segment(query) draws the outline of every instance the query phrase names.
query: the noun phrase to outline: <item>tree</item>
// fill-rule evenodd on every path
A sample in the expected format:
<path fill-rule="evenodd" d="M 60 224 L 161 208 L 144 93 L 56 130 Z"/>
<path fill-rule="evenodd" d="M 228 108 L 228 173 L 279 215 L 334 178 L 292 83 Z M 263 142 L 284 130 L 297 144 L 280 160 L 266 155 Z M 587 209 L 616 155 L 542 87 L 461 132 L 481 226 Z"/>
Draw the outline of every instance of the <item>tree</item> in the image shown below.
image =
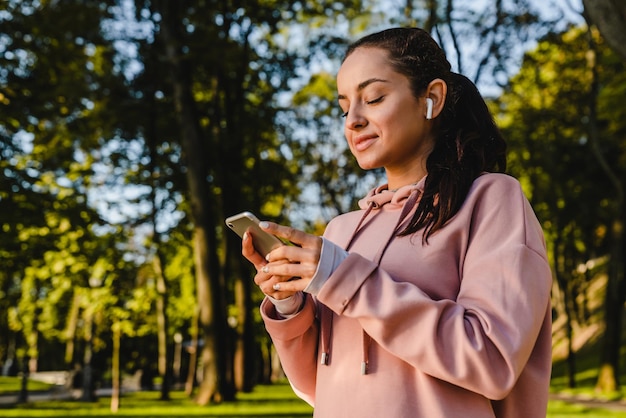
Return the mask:
<path fill-rule="evenodd" d="M 586 320 L 576 302 L 592 275 L 603 273 L 608 275 L 605 348 L 610 353 L 619 352 L 620 303 L 613 300 L 623 296 L 620 281 L 620 275 L 615 269 L 623 268 L 622 259 L 614 250 L 622 238 L 611 232 L 615 222 L 621 222 L 623 211 L 619 198 L 615 199 L 615 185 L 607 179 L 606 165 L 619 177 L 623 176 L 622 167 L 626 151 L 619 128 L 606 129 L 616 121 L 608 102 L 623 109 L 623 99 L 618 99 L 616 92 L 624 89 L 623 65 L 611 53 L 597 33 L 591 32 L 592 45 L 585 29 L 575 28 L 561 34 L 551 35 L 542 40 L 536 49 L 526 54 L 522 67 L 500 99 L 501 124 L 511 143 L 511 168 L 527 187 L 532 202 L 544 227 L 551 252 L 554 271 L 564 299 L 564 309 L 568 317 L 570 385 L 574 386 L 575 356 L 571 343 L 574 331 L 572 325 Z M 604 355 L 603 363 L 617 368 L 620 359 Z M 597 263 L 608 255 L 608 264 Z"/>
<path fill-rule="evenodd" d="M 67 341 L 67 361 L 72 363 L 79 346 L 76 340 L 81 330 L 77 325 L 84 299 L 79 295 L 92 278 L 92 267 L 110 244 L 99 245 L 108 239 L 102 235 L 103 222 L 89 200 L 97 153 L 103 137 L 114 136 L 111 111 L 119 101 L 124 81 L 115 64 L 113 44 L 105 39 L 100 31 L 101 23 L 110 17 L 109 8 L 114 2 L 39 2 L 7 0 L 0 2 L 1 20 L 2 71 L 0 75 L 0 90 L 3 118 L 7 123 L 0 130 L 3 172 L 10 180 L 0 195 L 1 213 L 9 215 L 2 218 L 3 238 L 0 245 L 8 263 L 1 276 L 7 279 L 7 294 L 11 296 L 11 308 L 1 311 L 9 314 L 9 325 L 23 335 L 26 346 L 23 350 L 29 358 L 31 370 L 37 370 L 41 358 L 40 348 L 50 347 L 50 341 Z M 65 357 L 48 351 L 44 367 L 65 367 L 59 360 Z"/>
<path fill-rule="evenodd" d="M 626 185 L 620 162 L 613 162 L 606 154 L 606 148 L 602 144 L 603 126 L 607 121 L 602 114 L 602 100 L 624 102 L 626 98 L 623 88 L 604 96 L 600 97 L 603 81 L 601 77 L 601 61 L 603 57 L 594 38 L 589 36 L 589 53 L 588 67 L 593 76 L 590 89 L 589 138 L 592 145 L 593 154 L 613 188 L 615 196 L 614 203 L 616 213 L 609 227 L 609 234 L 611 238 L 610 256 L 611 260 L 605 305 L 605 317 L 614 319 L 607 322 L 601 357 L 601 367 L 596 387 L 603 392 L 615 392 L 619 387 L 620 366 L 623 316 L 626 297 L 626 258 L 624 254 L 626 250 L 626 217 L 625 213 L 626 199 Z M 626 19 L 626 3 L 608 0 L 583 1 L 588 25 L 595 23 L 607 42 L 621 57 L 622 61 L 626 63 L 626 36 L 623 29 Z M 621 127 L 616 134 L 623 138 Z"/>
<path fill-rule="evenodd" d="M 35 338 L 65 340 L 68 362 L 82 351 L 80 319 L 88 310 L 78 302 L 81 292 L 107 294 L 103 307 L 111 322 L 96 315 L 95 352 L 120 352 L 120 362 L 139 366 L 124 356 L 126 348 L 146 343 L 142 354 L 159 350 L 166 399 L 172 332 L 179 331 L 197 341 L 203 341 L 200 403 L 232 399 L 236 390 L 250 390 L 259 378 L 258 352 L 268 343 L 255 311 L 262 296 L 249 279 L 255 272 L 240 255 L 240 240 L 224 228 L 223 218 L 245 208 L 265 217 L 321 232 L 327 219 L 354 206 L 357 198 L 381 178 L 362 174 L 344 144 L 339 109 L 335 104 L 334 74 L 347 42 L 354 37 L 393 24 L 416 23 L 431 29 L 449 51 L 459 69 L 482 81 L 491 73 L 500 84 L 512 66 L 512 45 L 547 30 L 525 0 L 493 1 L 493 8 L 477 11 L 471 2 L 427 1 L 422 9 L 410 2 L 394 11 L 376 1 L 288 1 L 282 0 L 181 2 L 136 0 L 131 15 L 125 14 L 131 3 L 119 0 L 50 2 L 2 0 L 0 106 L 5 124 L 0 130 L 0 164 L 9 181 L 0 184 L 0 210 L 3 232 L 0 250 L 8 268 L 0 272 L 0 286 L 9 297 L 0 301 L 0 309 L 19 305 L 34 322 L 20 325 L 35 348 Z M 128 288 L 104 281 L 101 289 L 86 291 L 96 259 L 108 266 L 122 266 Z M 469 54 L 459 41 L 474 33 L 479 52 Z M 191 289 L 197 292 L 196 306 L 189 302 Z M 134 322 L 144 337 L 129 332 Z M 160 279 L 159 290 L 150 280 Z M 161 327 L 153 313 L 158 309 Z M 196 285 L 188 281 L 195 273 Z M 46 297 L 32 298 L 39 291 Z M 133 305 L 132 315 L 124 309 Z"/>
<path fill-rule="evenodd" d="M 624 30 L 626 23 L 626 3 L 619 0 L 583 0 L 585 11 L 590 17 L 610 46 L 624 59 L 626 59 L 626 33 Z"/>
<path fill-rule="evenodd" d="M 273 128 L 274 111 L 271 106 L 277 88 L 270 85 L 284 76 L 280 74 L 282 63 L 260 58 L 249 42 L 253 31 L 274 31 L 273 26 L 279 20 L 270 11 L 284 6 L 262 1 L 257 9 L 231 11 L 211 2 L 187 7 L 173 2 L 153 2 L 149 9 L 142 3 L 138 3 L 138 10 L 143 10 L 155 26 L 154 42 L 145 44 L 144 69 L 165 63 L 168 70 L 159 89 L 171 105 L 171 114 L 176 117 L 177 135 L 158 139 L 179 144 L 184 158 L 190 219 L 194 227 L 193 242 L 199 309 L 203 343 L 203 382 L 196 399 L 201 403 L 216 402 L 234 397 L 234 385 L 232 359 L 233 331 L 227 324 L 227 306 L 233 301 L 232 284 L 245 279 L 242 289 L 248 289 L 237 298 L 245 297 L 250 288 L 248 266 L 243 277 L 241 268 L 228 268 L 243 264 L 233 262 L 233 257 L 240 257 L 235 237 L 225 234 L 222 218 L 245 207 L 263 213 L 259 200 L 263 196 L 270 202 L 272 196 L 284 196 L 291 174 L 278 163 L 281 157 Z M 246 310 L 250 308 L 244 301 L 239 308 Z M 203 48 L 209 39 L 210 49 Z"/>

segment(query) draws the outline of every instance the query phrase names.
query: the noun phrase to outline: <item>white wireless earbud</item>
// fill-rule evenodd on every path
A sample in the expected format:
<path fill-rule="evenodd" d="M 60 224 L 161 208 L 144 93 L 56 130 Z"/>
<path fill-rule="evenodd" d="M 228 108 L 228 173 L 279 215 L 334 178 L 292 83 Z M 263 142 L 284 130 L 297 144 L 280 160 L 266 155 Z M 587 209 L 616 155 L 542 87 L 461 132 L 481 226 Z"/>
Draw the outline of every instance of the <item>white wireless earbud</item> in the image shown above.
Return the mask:
<path fill-rule="evenodd" d="M 426 98 L 426 102 L 427 108 L 426 118 L 427 120 L 431 120 L 433 116 L 433 100 L 430 98 Z"/>

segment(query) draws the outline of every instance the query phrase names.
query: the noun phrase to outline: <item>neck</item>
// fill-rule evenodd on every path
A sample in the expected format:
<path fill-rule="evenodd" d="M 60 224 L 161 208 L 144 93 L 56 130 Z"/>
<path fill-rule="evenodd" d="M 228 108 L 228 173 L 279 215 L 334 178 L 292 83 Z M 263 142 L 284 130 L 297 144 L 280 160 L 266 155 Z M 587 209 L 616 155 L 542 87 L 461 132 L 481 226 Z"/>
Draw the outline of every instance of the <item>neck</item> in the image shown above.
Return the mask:
<path fill-rule="evenodd" d="M 427 173 L 425 160 L 412 160 L 410 163 L 392 167 L 388 166 L 385 169 L 389 190 L 396 190 L 404 186 L 414 184 L 420 181 Z"/>
<path fill-rule="evenodd" d="M 414 185 L 418 183 L 427 173 L 423 172 L 417 175 L 402 177 L 404 178 L 394 178 L 387 176 L 388 180 L 388 189 L 391 191 L 395 191 L 405 186 L 410 185 Z"/>

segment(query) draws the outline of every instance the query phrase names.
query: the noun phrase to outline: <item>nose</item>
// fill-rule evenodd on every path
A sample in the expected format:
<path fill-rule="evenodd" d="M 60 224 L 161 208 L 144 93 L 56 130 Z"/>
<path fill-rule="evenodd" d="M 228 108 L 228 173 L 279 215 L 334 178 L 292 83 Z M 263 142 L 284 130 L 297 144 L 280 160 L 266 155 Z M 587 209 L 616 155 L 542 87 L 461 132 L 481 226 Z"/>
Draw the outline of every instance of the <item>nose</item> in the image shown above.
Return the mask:
<path fill-rule="evenodd" d="M 351 129 L 353 130 L 362 128 L 367 125 L 367 120 L 357 106 L 352 107 L 354 108 L 349 109 L 348 113 L 346 117 L 345 126 L 347 129 Z"/>

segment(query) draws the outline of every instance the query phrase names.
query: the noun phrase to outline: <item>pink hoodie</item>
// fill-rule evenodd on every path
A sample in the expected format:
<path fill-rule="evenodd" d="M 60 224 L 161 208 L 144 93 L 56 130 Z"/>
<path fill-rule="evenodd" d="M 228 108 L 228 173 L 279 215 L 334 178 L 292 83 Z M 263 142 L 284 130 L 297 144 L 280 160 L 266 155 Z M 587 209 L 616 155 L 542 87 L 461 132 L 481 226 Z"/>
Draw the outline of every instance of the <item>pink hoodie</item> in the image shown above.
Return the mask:
<path fill-rule="evenodd" d="M 297 394 L 315 407 L 314 416 L 327 418 L 386 417 L 468 418 L 487 417 L 526 418 L 545 417 L 551 366 L 551 318 L 550 293 L 552 278 L 541 228 L 517 181 L 504 174 L 484 174 L 475 181 L 460 211 L 423 246 L 421 231 L 411 236 L 394 237 L 393 232 L 405 203 L 420 197 L 424 181 L 414 186 L 405 186 L 393 194 L 383 186 L 372 191 L 360 203 L 362 210 L 341 215 L 330 222 L 323 237 L 344 248 L 351 239 L 349 255 L 330 276 L 316 297 L 307 294 L 302 310 L 288 319 L 282 319 L 267 299 L 261 307 L 263 317 L 291 384 Z M 353 238 L 357 226 L 365 212 L 369 212 Z M 367 373 L 362 375 L 361 362 L 367 362 Z M 326 365 L 320 362 L 327 355 Z"/>

